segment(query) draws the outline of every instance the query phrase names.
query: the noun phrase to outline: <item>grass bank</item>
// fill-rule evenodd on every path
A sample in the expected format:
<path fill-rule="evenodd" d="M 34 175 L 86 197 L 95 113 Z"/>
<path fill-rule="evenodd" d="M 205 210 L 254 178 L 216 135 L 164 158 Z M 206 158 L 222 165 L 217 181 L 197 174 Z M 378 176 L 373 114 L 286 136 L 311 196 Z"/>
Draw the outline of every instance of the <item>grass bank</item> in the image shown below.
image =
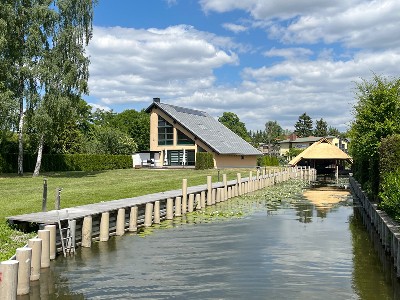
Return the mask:
<path fill-rule="evenodd" d="M 188 179 L 188 186 L 206 184 L 206 176 L 212 176 L 213 182 L 218 182 L 218 170 L 172 169 L 122 169 L 96 172 L 69 172 L 47 173 L 39 177 L 33 178 L 30 173 L 20 177 L 16 175 L 0 174 L 0 261 L 6 260 L 14 254 L 17 247 L 23 246 L 30 237 L 10 228 L 6 223 L 5 217 L 9 216 L 41 211 L 43 187 L 43 180 L 47 177 L 48 189 L 48 201 L 47 206 L 49 211 L 54 208 L 55 190 L 59 187 L 63 189 L 61 193 L 61 207 L 65 208 L 94 203 L 138 196 L 181 188 L 183 178 Z M 238 172 L 242 174 L 242 178 L 248 176 L 250 169 L 226 169 L 220 171 L 220 182 L 224 172 L 229 180 L 235 179 Z"/>

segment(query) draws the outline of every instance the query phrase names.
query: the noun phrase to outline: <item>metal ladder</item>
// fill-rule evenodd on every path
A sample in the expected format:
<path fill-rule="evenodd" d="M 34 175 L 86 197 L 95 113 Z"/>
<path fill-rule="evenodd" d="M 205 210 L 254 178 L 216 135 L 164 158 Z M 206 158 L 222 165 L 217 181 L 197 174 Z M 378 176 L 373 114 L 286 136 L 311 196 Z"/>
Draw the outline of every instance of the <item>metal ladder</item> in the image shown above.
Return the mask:
<path fill-rule="evenodd" d="M 68 226 L 63 228 L 61 224 L 60 212 L 58 210 L 58 225 L 59 229 L 62 248 L 64 256 L 66 258 L 67 254 L 71 254 L 75 253 L 75 236 L 76 220 L 71 220 L 69 216 L 68 211 L 66 211 L 68 221 L 67 225 Z"/>

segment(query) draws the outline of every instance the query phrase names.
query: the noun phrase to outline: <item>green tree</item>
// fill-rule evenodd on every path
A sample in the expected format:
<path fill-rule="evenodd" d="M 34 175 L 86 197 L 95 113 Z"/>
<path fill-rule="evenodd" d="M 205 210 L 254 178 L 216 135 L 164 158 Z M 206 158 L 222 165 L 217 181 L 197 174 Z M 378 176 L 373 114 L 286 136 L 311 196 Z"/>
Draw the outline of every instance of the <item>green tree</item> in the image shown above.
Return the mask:
<path fill-rule="evenodd" d="M 313 132 L 312 127 L 313 129 L 313 122 L 310 116 L 309 116 L 305 113 L 303 113 L 303 114 L 299 116 L 298 121 L 294 124 L 295 129 L 294 133 L 299 137 L 306 137 L 311 136 Z"/>
<path fill-rule="evenodd" d="M 246 127 L 244 123 L 240 121 L 239 117 L 234 113 L 230 112 L 224 112 L 222 116 L 220 117 L 219 117 L 218 121 L 224 125 L 239 136 L 240 137 L 249 142 L 250 142 L 250 138 L 247 132 Z"/>
<path fill-rule="evenodd" d="M 328 135 L 328 125 L 326 121 L 324 121 L 321 117 L 321 119 L 316 121 L 315 129 L 314 132 L 314 136 L 320 137 L 324 137 Z"/>
<path fill-rule="evenodd" d="M 337 136 L 337 137 L 341 135 L 341 134 L 337 128 L 329 126 L 328 130 L 327 134 L 328 132 L 328 135 L 333 136 Z"/>
<path fill-rule="evenodd" d="M 349 133 L 351 139 L 350 152 L 354 160 L 354 171 L 356 177 L 367 191 L 369 191 L 371 196 L 375 198 L 378 193 L 379 182 L 378 149 L 381 139 L 400 132 L 400 78 L 390 79 L 373 74 L 373 78 L 370 82 L 364 79 L 361 82 L 356 84 L 357 91 L 355 96 L 357 100 L 353 113 L 354 117 Z"/>
<path fill-rule="evenodd" d="M 112 126 L 117 128 L 123 132 L 127 133 L 130 137 L 134 139 L 137 144 L 138 151 L 149 150 L 150 144 L 150 115 L 143 110 L 139 111 L 133 109 L 129 109 L 131 110 L 126 110 L 120 113 L 115 115 L 110 122 Z"/>
<path fill-rule="evenodd" d="M 66 0 L 58 0 L 48 4 L 48 13 L 53 16 L 50 20 L 52 23 L 52 31 L 47 34 L 46 38 L 51 40 L 51 45 L 47 45 L 43 53 L 42 59 L 38 65 L 38 77 L 42 93 L 39 94 L 36 107 L 33 111 L 33 120 L 40 120 L 33 123 L 39 136 L 39 140 L 37 160 L 34 172 L 34 176 L 38 176 L 40 168 L 42 155 L 45 139 L 54 137 L 64 130 L 68 119 L 72 117 L 75 113 L 75 109 L 79 104 L 83 93 L 88 94 L 88 87 L 87 82 L 89 75 L 88 67 L 89 65 L 89 58 L 85 56 L 85 48 L 88 44 L 92 35 L 93 1 L 81 0 L 70 1 Z M 45 17 L 40 21 L 49 22 Z"/>
<path fill-rule="evenodd" d="M 88 139 L 85 144 L 85 153 L 94 154 L 131 154 L 137 151 L 137 146 L 134 140 L 125 133 L 116 128 L 105 126 L 97 125 L 93 127 Z"/>

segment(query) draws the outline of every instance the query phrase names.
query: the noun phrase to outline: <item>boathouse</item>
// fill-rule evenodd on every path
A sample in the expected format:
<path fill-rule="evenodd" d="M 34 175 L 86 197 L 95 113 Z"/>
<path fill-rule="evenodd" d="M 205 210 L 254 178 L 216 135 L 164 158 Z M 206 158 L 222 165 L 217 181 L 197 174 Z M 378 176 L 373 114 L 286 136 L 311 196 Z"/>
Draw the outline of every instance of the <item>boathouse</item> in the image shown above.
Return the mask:
<path fill-rule="evenodd" d="M 214 168 L 251 167 L 257 166 L 257 159 L 262 153 L 222 124 L 206 112 L 167 104 L 161 103 L 159 98 L 154 98 L 152 103 L 146 110 L 150 115 L 150 151 L 156 151 L 160 153 L 158 160 L 154 163 L 158 166 L 195 166 L 196 152 L 208 152 L 213 154 L 214 164 Z"/>
<path fill-rule="evenodd" d="M 315 142 L 298 155 L 289 162 L 289 165 L 294 166 L 309 166 L 316 169 L 318 174 L 325 174 L 334 173 L 338 171 L 344 171 L 346 162 L 350 164 L 352 163 L 352 158 L 347 154 L 336 146 L 335 146 L 326 138 L 321 138 L 320 140 Z"/>

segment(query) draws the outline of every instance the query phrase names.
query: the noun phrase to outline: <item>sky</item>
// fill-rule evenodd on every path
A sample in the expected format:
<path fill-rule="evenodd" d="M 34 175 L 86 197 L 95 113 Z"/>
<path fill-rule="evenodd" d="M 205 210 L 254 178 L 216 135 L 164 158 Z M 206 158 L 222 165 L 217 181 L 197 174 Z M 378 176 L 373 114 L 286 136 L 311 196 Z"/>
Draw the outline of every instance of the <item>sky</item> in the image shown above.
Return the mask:
<path fill-rule="evenodd" d="M 94 12 L 94 26 L 93 37 L 87 49 L 91 61 L 89 83 L 90 95 L 84 98 L 94 107 L 119 112 L 128 109 L 140 110 L 147 108 L 156 96 L 164 103 L 205 111 L 217 118 L 225 112 L 234 112 L 249 130 L 264 130 L 266 121 L 276 121 L 285 129 L 293 130 L 298 117 L 305 112 L 315 121 L 322 118 L 331 126 L 343 132 L 349 128 L 353 115 L 353 107 L 356 102 L 356 86 L 364 80 L 371 81 L 374 74 L 390 78 L 399 77 L 400 55 L 400 1 L 396 0 L 282 0 L 278 1 L 256 0 L 99 0 Z"/>

